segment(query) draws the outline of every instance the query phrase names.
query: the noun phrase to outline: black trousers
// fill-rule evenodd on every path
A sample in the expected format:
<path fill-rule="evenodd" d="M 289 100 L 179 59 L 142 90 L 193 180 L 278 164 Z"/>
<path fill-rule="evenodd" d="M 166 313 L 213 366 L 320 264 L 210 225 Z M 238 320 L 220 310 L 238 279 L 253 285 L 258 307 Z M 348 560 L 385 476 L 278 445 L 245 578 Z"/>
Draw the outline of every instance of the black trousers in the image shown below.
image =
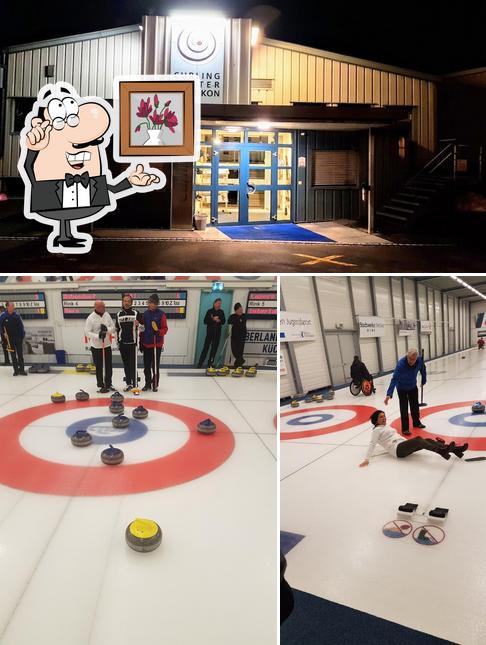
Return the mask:
<path fill-rule="evenodd" d="M 4 364 L 6 365 L 10 365 L 10 353 L 7 349 L 6 346 L 3 346 L 4 360 Z"/>
<path fill-rule="evenodd" d="M 93 362 L 96 368 L 97 388 L 108 387 L 112 387 L 112 351 L 110 346 L 104 348 L 105 358 L 104 375 L 103 372 L 103 349 L 91 347 L 91 351 L 93 359 Z"/>
<path fill-rule="evenodd" d="M 198 363 L 198 367 L 201 368 L 208 352 L 210 349 L 209 355 L 208 366 L 212 366 L 216 357 L 217 352 L 220 341 L 221 335 L 221 330 L 220 325 L 215 331 L 208 330 L 203 348 Z"/>
<path fill-rule="evenodd" d="M 22 339 L 10 338 L 10 347 L 15 351 L 9 352 L 11 355 L 14 373 L 24 372 L 24 361 L 22 343 Z"/>
<path fill-rule="evenodd" d="M 421 437 L 415 437 L 413 438 L 399 443 L 397 447 L 397 458 L 404 458 L 420 450 L 427 450 L 436 452 L 445 445 L 432 439 L 425 439 Z"/>
<path fill-rule="evenodd" d="M 135 344 L 120 343 L 119 346 L 121 356 L 124 368 L 125 377 L 125 381 L 128 387 L 129 385 L 137 386 L 136 379 L 136 352 L 138 351 Z"/>
<path fill-rule="evenodd" d="M 418 396 L 418 388 L 416 387 L 411 390 L 401 390 L 397 389 L 397 393 L 399 398 L 402 432 L 409 429 L 409 419 L 408 408 L 410 405 L 410 413 L 412 417 L 413 427 L 418 426 L 420 422 L 420 418 Z"/>
<path fill-rule="evenodd" d="M 244 352 L 245 342 L 245 337 L 231 336 L 231 350 L 235 360 L 234 365 L 235 368 L 239 367 L 243 365 L 245 361 L 243 356 Z"/>
<path fill-rule="evenodd" d="M 143 348 L 143 354 L 144 368 L 145 384 L 148 385 L 153 384 L 154 378 L 153 372 L 154 368 L 154 347 L 150 348 Z M 157 348 L 155 348 L 156 356 L 155 370 L 156 374 L 156 387 L 159 383 L 160 371 L 160 359 L 162 350 L 162 346 Z"/>

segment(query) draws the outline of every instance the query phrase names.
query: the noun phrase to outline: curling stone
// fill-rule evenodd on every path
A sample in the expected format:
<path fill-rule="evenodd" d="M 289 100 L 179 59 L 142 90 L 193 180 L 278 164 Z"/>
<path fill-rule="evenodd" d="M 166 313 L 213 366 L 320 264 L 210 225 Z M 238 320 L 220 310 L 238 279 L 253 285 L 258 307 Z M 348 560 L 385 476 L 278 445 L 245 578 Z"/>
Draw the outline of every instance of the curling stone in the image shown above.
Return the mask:
<path fill-rule="evenodd" d="M 306 395 L 305 399 L 303 400 L 307 403 L 313 402 L 313 397 L 310 395 Z"/>
<path fill-rule="evenodd" d="M 86 370 L 86 368 L 84 364 L 76 364 L 75 368 L 76 370 L 76 372 L 85 372 Z"/>
<path fill-rule="evenodd" d="M 313 402 L 323 402 L 323 395 L 321 394 L 315 394 L 311 396 L 313 397 L 312 398 Z"/>
<path fill-rule="evenodd" d="M 66 401 L 66 397 L 62 393 L 56 392 L 55 393 L 51 395 L 51 401 L 54 403 L 63 403 Z"/>
<path fill-rule="evenodd" d="M 398 507 L 398 514 L 407 515 L 409 516 L 415 513 L 418 507 L 418 504 L 414 503 L 405 503 L 407 504 L 403 504 Z"/>
<path fill-rule="evenodd" d="M 471 409 L 473 414 L 483 414 L 485 411 L 485 405 L 481 402 L 477 402 L 473 404 Z"/>
<path fill-rule="evenodd" d="M 294 399 L 290 402 L 291 407 L 295 408 L 299 407 L 300 404 L 298 400 Z"/>
<path fill-rule="evenodd" d="M 79 401 L 85 401 L 89 400 L 89 393 L 83 390 L 79 390 L 75 395 L 76 400 Z"/>
<path fill-rule="evenodd" d="M 29 367 L 28 371 L 29 373 L 34 374 L 38 373 L 38 365 L 33 365 Z"/>
<path fill-rule="evenodd" d="M 242 367 L 238 367 L 233 370 L 231 374 L 232 377 L 241 377 L 244 375 L 244 371 Z"/>
<path fill-rule="evenodd" d="M 120 415 L 116 416 L 112 419 L 112 423 L 115 428 L 124 428 L 128 427 L 130 422 L 128 417 L 127 417 L 122 414 L 118 414 Z"/>
<path fill-rule="evenodd" d="M 138 419 L 143 419 L 147 418 L 148 414 L 148 410 L 146 409 L 142 406 L 137 406 L 139 407 L 134 408 L 132 412 L 132 414 L 133 418 Z"/>
<path fill-rule="evenodd" d="M 200 433 L 205 434 L 213 434 L 216 430 L 216 424 L 208 418 L 197 424 L 197 429 Z"/>
<path fill-rule="evenodd" d="M 92 374 L 96 375 L 96 368 L 94 364 L 89 364 L 88 367 L 87 372 L 88 370 L 90 374 Z"/>
<path fill-rule="evenodd" d="M 130 523 L 126 529 L 125 536 L 126 541 L 129 547 L 140 552 L 149 552 L 154 550 L 162 543 L 162 532 L 159 525 L 152 520 L 137 518 Z"/>
<path fill-rule="evenodd" d="M 84 447 L 90 445 L 92 442 L 92 437 L 87 431 L 83 430 L 77 430 L 71 438 L 72 444 L 77 447 Z"/>
<path fill-rule="evenodd" d="M 229 368 L 227 366 L 223 366 L 223 367 L 216 370 L 216 376 L 227 376 L 230 372 Z"/>
<path fill-rule="evenodd" d="M 124 454 L 122 450 L 114 447 L 110 444 L 109 448 L 102 451 L 101 455 L 101 459 L 104 464 L 109 465 L 117 465 L 122 463 L 124 459 Z"/>
<path fill-rule="evenodd" d="M 120 392 L 116 391 L 111 395 L 111 400 L 112 402 L 123 403 L 124 399 L 124 397 Z"/>
<path fill-rule="evenodd" d="M 325 391 L 323 395 L 323 398 L 327 399 L 325 400 L 330 400 L 334 399 L 334 394 L 335 396 L 334 390 L 330 389 L 326 391 Z"/>
<path fill-rule="evenodd" d="M 217 375 L 217 371 L 216 369 L 212 367 L 208 367 L 206 370 L 206 375 L 209 376 L 215 376 Z"/>
<path fill-rule="evenodd" d="M 122 402 L 114 401 L 113 400 L 110 404 L 109 409 L 111 413 L 116 414 L 122 414 L 124 411 L 124 406 Z"/>
<path fill-rule="evenodd" d="M 257 369 L 256 366 L 251 366 L 253 367 L 249 367 L 245 373 L 245 376 L 248 377 L 255 377 L 257 373 Z"/>
<path fill-rule="evenodd" d="M 38 364 L 37 369 L 37 373 L 41 374 L 45 374 L 50 372 L 50 366 L 46 364 Z"/>

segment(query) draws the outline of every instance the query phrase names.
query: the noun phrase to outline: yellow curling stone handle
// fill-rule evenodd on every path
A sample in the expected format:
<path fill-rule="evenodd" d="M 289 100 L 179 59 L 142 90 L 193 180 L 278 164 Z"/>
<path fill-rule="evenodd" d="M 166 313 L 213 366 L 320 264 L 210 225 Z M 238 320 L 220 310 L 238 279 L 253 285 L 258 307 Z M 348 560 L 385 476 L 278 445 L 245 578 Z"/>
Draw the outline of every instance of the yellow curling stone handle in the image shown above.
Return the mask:
<path fill-rule="evenodd" d="M 156 522 L 148 519 L 136 518 L 130 525 L 129 529 L 131 534 L 135 537 L 139 538 L 143 538 L 147 539 L 155 536 L 158 530 L 158 526 Z"/>

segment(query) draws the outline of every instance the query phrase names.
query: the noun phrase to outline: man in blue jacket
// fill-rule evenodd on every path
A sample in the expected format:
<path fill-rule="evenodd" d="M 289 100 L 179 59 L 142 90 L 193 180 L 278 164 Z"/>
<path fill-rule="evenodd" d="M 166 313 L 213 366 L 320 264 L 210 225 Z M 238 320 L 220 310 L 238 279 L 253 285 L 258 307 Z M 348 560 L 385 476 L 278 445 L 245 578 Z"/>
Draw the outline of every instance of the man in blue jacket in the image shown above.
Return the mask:
<path fill-rule="evenodd" d="M 398 361 L 391 380 L 384 403 L 387 405 L 396 387 L 399 399 L 402 430 L 402 435 L 411 435 L 409 428 L 409 422 L 408 407 L 410 404 L 410 411 L 412 418 L 414 428 L 426 428 L 420 421 L 417 381 L 417 374 L 420 370 L 422 386 L 426 384 L 426 370 L 425 365 L 421 357 L 419 357 L 417 349 L 410 349 L 405 357 L 403 357 Z"/>
<path fill-rule="evenodd" d="M 14 376 L 20 375 L 25 376 L 27 375 L 24 368 L 23 347 L 22 347 L 25 334 L 24 326 L 20 315 L 16 313 L 14 303 L 7 301 L 5 306 L 6 310 L 0 315 L 0 331 L 2 339 L 6 342 L 6 346 L 9 353 L 11 353 L 14 372 Z"/>

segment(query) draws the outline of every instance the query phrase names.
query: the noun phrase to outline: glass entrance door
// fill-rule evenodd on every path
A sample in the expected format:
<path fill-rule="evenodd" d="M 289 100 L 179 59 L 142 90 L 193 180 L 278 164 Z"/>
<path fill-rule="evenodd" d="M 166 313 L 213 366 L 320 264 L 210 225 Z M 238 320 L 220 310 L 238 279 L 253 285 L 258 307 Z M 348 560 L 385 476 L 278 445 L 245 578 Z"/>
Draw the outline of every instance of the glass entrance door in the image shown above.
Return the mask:
<path fill-rule="evenodd" d="M 195 213 L 207 215 L 208 223 L 215 225 L 260 224 L 289 221 L 292 219 L 293 165 L 293 132 L 262 131 L 232 126 L 225 128 L 204 128 L 201 132 L 201 156 L 195 166 Z"/>

